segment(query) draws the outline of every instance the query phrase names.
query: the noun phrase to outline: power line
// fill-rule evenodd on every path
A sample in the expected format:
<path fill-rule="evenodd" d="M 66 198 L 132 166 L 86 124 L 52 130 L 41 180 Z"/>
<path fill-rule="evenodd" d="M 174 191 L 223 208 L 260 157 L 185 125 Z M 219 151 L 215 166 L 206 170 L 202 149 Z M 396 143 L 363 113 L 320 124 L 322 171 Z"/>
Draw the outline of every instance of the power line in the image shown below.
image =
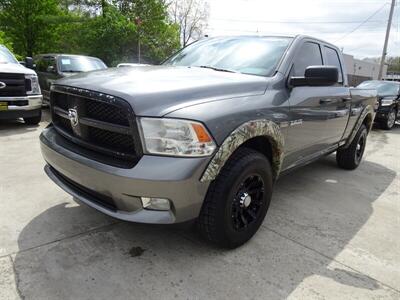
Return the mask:
<path fill-rule="evenodd" d="M 212 31 L 243 32 L 251 33 L 268 34 L 274 34 L 267 30 L 262 29 L 264 28 L 250 29 L 235 28 L 217 27 L 212 27 L 208 26 L 207 25 L 206 30 Z M 326 31 L 315 29 L 311 30 L 305 29 L 307 30 L 296 31 L 292 31 L 287 35 L 304 34 L 332 34 L 332 35 L 336 33 L 336 31 L 330 30 L 326 30 Z M 362 31 L 364 36 L 369 34 L 380 33 L 382 32 L 382 30 L 378 28 L 371 28 L 364 31 Z M 284 32 L 279 32 L 281 33 L 275 33 L 278 34 L 284 34 Z"/>
<path fill-rule="evenodd" d="M 344 35 L 338 39 L 333 42 L 335 43 L 340 40 L 341 40 L 351 34 L 357 30 L 363 25 L 366 23 L 381 11 L 388 3 L 384 3 L 384 5 L 382 6 L 376 11 L 365 20 L 362 22 L 352 30 Z"/>
<path fill-rule="evenodd" d="M 218 21 L 234 22 L 249 23 L 254 23 L 281 24 L 343 24 L 350 24 L 355 23 L 357 24 L 361 22 L 368 23 L 385 23 L 385 21 L 379 20 L 371 20 L 366 22 L 364 21 L 273 21 L 253 20 L 246 20 L 230 19 L 214 18 L 211 20 Z"/>

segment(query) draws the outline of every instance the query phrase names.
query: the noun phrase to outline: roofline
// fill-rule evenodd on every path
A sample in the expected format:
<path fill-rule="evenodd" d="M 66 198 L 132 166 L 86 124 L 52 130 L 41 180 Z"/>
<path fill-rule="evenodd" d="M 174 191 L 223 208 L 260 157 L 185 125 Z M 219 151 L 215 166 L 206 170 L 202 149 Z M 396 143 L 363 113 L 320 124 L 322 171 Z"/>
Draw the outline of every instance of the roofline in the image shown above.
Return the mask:
<path fill-rule="evenodd" d="M 43 54 L 39 54 L 35 55 L 35 57 L 42 56 L 53 56 L 57 57 L 62 56 L 70 56 L 81 57 L 85 57 L 97 59 L 101 59 L 97 57 L 91 56 L 80 54 L 75 54 L 59 53 L 41 53 Z"/>
<path fill-rule="evenodd" d="M 218 35 L 206 37 L 202 38 L 221 38 L 246 37 L 274 37 L 291 38 L 295 38 L 295 36 L 293 35 L 285 35 L 275 34 L 277 35 L 271 34 L 267 35 L 263 34 L 248 34 L 242 35 L 242 34 L 240 35 Z"/>
<path fill-rule="evenodd" d="M 325 40 L 318 38 L 312 36 L 299 34 L 300 35 L 295 35 L 294 39 L 311 39 L 319 42 L 322 43 L 329 45 L 335 48 L 339 49 L 340 48 L 336 45 L 332 43 L 328 42 Z"/>
<path fill-rule="evenodd" d="M 339 49 L 339 47 L 334 44 L 331 43 L 326 41 L 312 36 L 300 34 L 295 35 L 275 34 L 266 35 L 264 34 L 247 34 L 245 35 L 221 35 L 211 36 L 208 38 L 219 38 L 238 37 L 274 37 L 291 38 L 295 40 L 307 39 L 311 39 L 324 44 L 329 45 L 335 48 Z"/>

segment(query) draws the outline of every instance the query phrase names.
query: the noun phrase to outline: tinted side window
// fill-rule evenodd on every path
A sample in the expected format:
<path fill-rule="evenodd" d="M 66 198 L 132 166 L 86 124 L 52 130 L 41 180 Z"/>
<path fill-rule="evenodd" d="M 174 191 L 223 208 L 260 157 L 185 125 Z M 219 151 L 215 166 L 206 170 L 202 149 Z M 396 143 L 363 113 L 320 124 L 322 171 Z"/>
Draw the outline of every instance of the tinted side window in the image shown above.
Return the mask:
<path fill-rule="evenodd" d="M 317 43 L 307 42 L 302 45 L 300 50 L 298 53 L 294 62 L 294 76 L 304 76 L 305 71 L 307 67 L 314 65 L 322 65 L 322 57 L 320 47 Z"/>
<path fill-rule="evenodd" d="M 43 58 L 39 58 L 36 62 L 36 67 L 37 71 L 42 72 L 48 72 L 48 68 L 49 66 L 53 66 L 55 69 L 56 67 L 55 59 L 51 57 L 41 57 Z"/>
<path fill-rule="evenodd" d="M 342 84 L 343 80 L 342 70 L 338 54 L 336 50 L 332 48 L 324 46 L 326 59 L 325 65 L 337 66 L 339 74 L 338 78 L 338 82 Z"/>
<path fill-rule="evenodd" d="M 35 63 L 36 63 L 36 70 L 40 72 L 45 72 L 47 67 L 47 64 L 44 58 L 42 57 L 41 57 L 37 59 Z"/>

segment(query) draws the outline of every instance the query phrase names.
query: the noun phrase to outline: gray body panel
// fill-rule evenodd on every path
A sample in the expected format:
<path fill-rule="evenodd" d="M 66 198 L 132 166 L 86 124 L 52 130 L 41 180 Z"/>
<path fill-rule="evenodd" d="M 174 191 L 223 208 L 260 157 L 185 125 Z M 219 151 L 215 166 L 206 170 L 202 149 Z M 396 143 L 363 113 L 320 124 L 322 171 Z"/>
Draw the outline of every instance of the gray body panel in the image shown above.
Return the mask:
<path fill-rule="evenodd" d="M 151 223 L 167 223 L 182 222 L 193 219 L 194 215 L 198 215 L 209 183 L 198 181 L 210 158 L 191 158 L 183 159 L 171 157 L 143 156 L 137 165 L 131 169 L 123 169 L 103 164 L 79 155 L 60 146 L 58 141 L 59 137 L 53 127 L 47 127 L 41 135 L 41 151 L 47 162 L 51 167 L 72 181 L 80 184 L 90 190 L 112 198 L 119 209 L 118 212 L 102 209 L 102 211 L 118 218 L 129 221 Z M 173 202 L 173 210 L 167 217 L 158 211 L 153 211 L 153 217 L 149 219 L 148 212 L 143 210 L 139 196 L 167 198 Z M 76 192 L 66 186 L 61 184 L 54 172 L 47 170 L 47 174 L 52 173 L 51 179 L 76 198 L 90 205 L 90 201 L 82 193 Z M 143 219 L 143 214 L 147 215 L 147 219 Z M 101 206 L 92 205 L 96 208 Z"/>
<path fill-rule="evenodd" d="M 222 72 L 194 67 L 147 66 L 142 67 L 111 69 L 86 73 L 60 80 L 56 84 L 108 94 L 122 98 L 130 104 L 137 116 L 180 118 L 200 121 L 207 127 L 219 148 L 209 157 L 191 159 L 144 155 L 134 168 L 125 170 L 98 163 L 56 146 L 54 129 L 49 128 L 42 134 L 42 152 L 49 165 L 72 180 L 82 183 L 88 188 L 97 192 L 109 195 L 120 204 L 121 212 L 108 212 L 112 216 L 126 220 L 126 211 L 130 211 L 128 220 L 137 222 L 162 223 L 182 222 L 197 217 L 211 181 L 215 178 L 231 154 L 242 144 L 252 138 L 264 136 L 271 142 L 273 154 L 271 162 L 276 179 L 280 173 L 307 163 L 325 154 L 333 152 L 340 146 L 345 147 L 368 116 L 372 120 L 375 112 L 371 109 L 376 101 L 376 91 L 370 90 L 350 89 L 347 85 L 346 71 L 342 66 L 343 82 L 332 86 L 309 86 L 290 88 L 287 83 L 300 46 L 309 41 L 320 44 L 321 49 L 326 46 L 336 50 L 343 66 L 342 58 L 337 48 L 324 42 L 306 37 L 296 37 L 276 67 L 276 73 L 271 77 L 266 77 Z M 147 211 L 143 217 L 139 196 L 151 196 L 171 199 L 174 208 L 168 216 L 150 218 Z M 48 175 L 64 189 L 86 203 L 91 202 L 82 195 L 73 194 L 47 167 Z M 322 56 L 325 61 L 325 54 L 323 50 Z M 127 194 L 137 197 L 132 199 Z"/>
<path fill-rule="evenodd" d="M 104 93 L 119 97 L 129 102 L 138 116 L 162 116 L 175 110 L 201 103 L 254 95 L 262 95 L 266 89 L 268 80 L 263 77 L 222 72 L 217 72 L 213 70 L 191 67 L 147 66 L 133 68 L 113 68 L 103 71 L 94 71 L 59 80 L 57 84 L 70 86 Z"/>

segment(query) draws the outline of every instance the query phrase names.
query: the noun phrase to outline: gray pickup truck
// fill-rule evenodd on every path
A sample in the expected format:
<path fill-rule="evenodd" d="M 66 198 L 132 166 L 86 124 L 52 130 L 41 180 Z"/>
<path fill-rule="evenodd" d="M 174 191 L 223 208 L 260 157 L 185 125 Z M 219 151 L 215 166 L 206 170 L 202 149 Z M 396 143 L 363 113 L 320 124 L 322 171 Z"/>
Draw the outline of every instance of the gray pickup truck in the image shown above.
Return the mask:
<path fill-rule="evenodd" d="M 96 71 L 65 78 L 52 85 L 50 99 L 52 122 L 40 136 L 43 157 L 47 163 L 44 170 L 56 184 L 82 202 L 110 216 L 131 222 L 167 224 L 196 220 L 197 227 L 205 238 L 223 247 L 233 248 L 243 244 L 253 236 L 263 221 L 269 205 L 274 183 L 282 174 L 336 151 L 337 164 L 344 169 L 356 169 L 360 163 L 373 120 L 377 98 L 375 90 L 348 88 L 341 52 L 329 43 L 306 36 L 286 37 L 262 37 L 241 36 L 203 39 L 186 47 L 159 66 L 147 66 Z"/>

